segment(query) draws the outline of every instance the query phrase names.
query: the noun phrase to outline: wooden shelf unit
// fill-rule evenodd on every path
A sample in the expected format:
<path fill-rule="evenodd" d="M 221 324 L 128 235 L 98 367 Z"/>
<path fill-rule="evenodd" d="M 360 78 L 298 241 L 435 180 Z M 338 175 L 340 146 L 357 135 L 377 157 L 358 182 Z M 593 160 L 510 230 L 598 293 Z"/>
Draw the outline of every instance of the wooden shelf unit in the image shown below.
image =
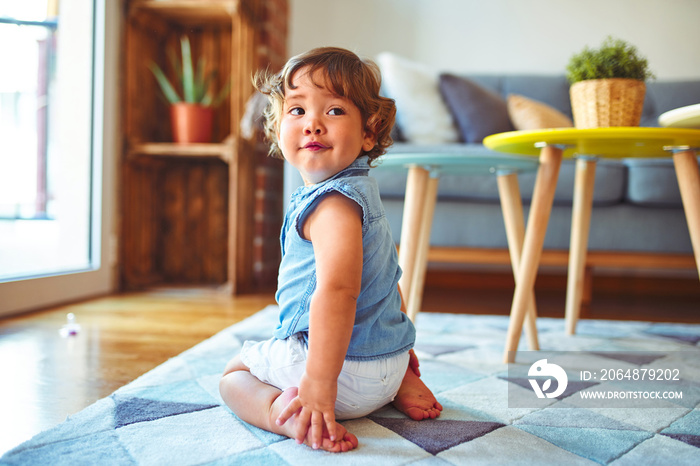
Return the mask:
<path fill-rule="evenodd" d="M 122 183 L 120 279 L 122 289 L 141 289 L 163 284 L 218 285 L 234 293 L 250 291 L 252 264 L 255 161 L 250 143 L 239 138 L 239 123 L 243 114 L 245 103 L 253 91 L 250 77 L 258 67 L 258 46 L 264 23 L 260 20 L 261 2 L 253 0 L 127 0 L 124 67 L 124 119 L 125 147 L 121 167 Z M 190 39 L 194 61 L 205 56 L 207 71 L 216 70 L 213 86 L 218 90 L 231 80 L 231 91 L 224 103 L 215 109 L 212 143 L 183 145 L 172 143 L 168 106 L 149 68 L 151 62 L 158 63 L 171 79 L 175 76 L 167 56 L 170 49 L 179 52 L 179 39 L 185 35 Z"/>

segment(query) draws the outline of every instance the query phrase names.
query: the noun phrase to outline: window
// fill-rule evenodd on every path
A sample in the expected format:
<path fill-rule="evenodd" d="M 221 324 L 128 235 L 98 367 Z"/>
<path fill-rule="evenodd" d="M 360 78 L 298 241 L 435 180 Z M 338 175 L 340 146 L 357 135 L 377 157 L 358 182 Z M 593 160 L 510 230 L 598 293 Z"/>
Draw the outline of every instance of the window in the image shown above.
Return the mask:
<path fill-rule="evenodd" d="M 114 183 L 118 148 L 117 108 L 118 52 L 121 2 L 98 0 L 23 0 L 0 2 L 0 52 L 0 215 L 0 315 L 36 308 L 108 292 L 113 289 L 113 266 L 116 259 Z"/>
<path fill-rule="evenodd" d="M 7 44 L 0 49 L 0 62 L 6 67 L 0 75 L 0 256 L 0 280 L 6 280 L 89 269 L 95 265 L 90 244 L 92 165 L 93 11 L 89 1 L 62 1 L 58 11 L 58 1 L 32 0 L 20 2 L 3 2 L 0 6 L 0 43 Z M 79 2 L 90 7 L 77 9 Z"/>
<path fill-rule="evenodd" d="M 0 172 L 0 218 L 7 219 L 30 218 L 47 218 L 47 180 L 46 176 L 47 148 L 47 111 L 53 106 L 49 101 L 49 89 L 55 82 L 55 45 L 57 21 L 55 17 L 40 21 L 32 21 L 0 17 L 0 42 L 14 46 L 0 48 L 0 61 L 13 64 L 12 71 L 0 74 L 0 139 L 3 145 L 2 168 Z"/>

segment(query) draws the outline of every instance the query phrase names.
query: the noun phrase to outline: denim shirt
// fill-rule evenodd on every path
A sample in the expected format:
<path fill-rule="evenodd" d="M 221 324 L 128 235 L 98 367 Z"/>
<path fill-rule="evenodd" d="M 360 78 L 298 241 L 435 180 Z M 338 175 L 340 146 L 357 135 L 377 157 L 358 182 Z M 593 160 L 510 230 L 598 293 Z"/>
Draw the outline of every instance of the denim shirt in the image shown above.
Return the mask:
<path fill-rule="evenodd" d="M 353 162 L 350 166 L 329 179 L 314 185 L 298 188 L 293 194 L 285 217 L 281 235 L 282 258 L 279 272 L 276 298 L 280 309 L 279 324 L 274 333 L 275 338 L 284 339 L 300 331 L 308 343 L 310 301 L 316 288 L 316 271 L 313 244 L 301 236 L 303 222 L 311 212 L 315 204 L 324 196 L 332 192 L 341 194 L 356 202 L 362 209 L 363 262 L 361 288 L 358 299 L 352 336 L 346 356 L 346 360 L 371 360 L 391 357 L 411 349 L 415 340 L 415 329 L 412 323 L 400 309 L 401 301 L 397 285 L 401 274 L 396 249 L 380 198 L 376 181 L 368 175 L 369 169 L 367 157 L 363 156 Z"/>

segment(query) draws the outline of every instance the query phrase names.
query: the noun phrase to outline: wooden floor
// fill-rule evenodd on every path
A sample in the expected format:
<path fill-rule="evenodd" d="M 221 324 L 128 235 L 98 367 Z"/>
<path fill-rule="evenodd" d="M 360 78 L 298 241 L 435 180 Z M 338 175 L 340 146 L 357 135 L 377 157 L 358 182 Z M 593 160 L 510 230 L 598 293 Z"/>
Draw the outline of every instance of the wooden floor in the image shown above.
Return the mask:
<path fill-rule="evenodd" d="M 233 298 L 209 289 L 164 289 L 141 293 L 122 294 L 0 320 L 0 373 L 2 377 L 0 406 L 0 454 L 44 429 L 49 428 L 179 353 L 274 302 L 273 293 Z M 700 323 L 700 282 L 696 279 L 609 279 L 594 279 L 592 300 L 583 313 L 583 317 L 592 318 Z M 431 272 L 428 276 L 422 311 L 508 315 L 512 296 L 512 279 L 506 275 Z M 539 315 L 547 317 L 563 317 L 565 276 L 539 276 L 536 291 Z M 75 314 L 81 330 L 76 337 L 64 338 L 58 334 L 70 311 Z"/>
<path fill-rule="evenodd" d="M 274 301 L 273 295 L 249 296 L 233 299 L 213 290 L 200 289 L 196 290 L 166 290 L 114 296 L 0 320 L 0 373 L 2 378 L 0 398 L 0 454 L 38 433 L 65 420 L 66 416 L 77 412 L 155 367 L 227 327 L 253 314 Z M 74 313 L 81 330 L 75 337 L 63 338 L 58 334 L 69 312 Z"/>

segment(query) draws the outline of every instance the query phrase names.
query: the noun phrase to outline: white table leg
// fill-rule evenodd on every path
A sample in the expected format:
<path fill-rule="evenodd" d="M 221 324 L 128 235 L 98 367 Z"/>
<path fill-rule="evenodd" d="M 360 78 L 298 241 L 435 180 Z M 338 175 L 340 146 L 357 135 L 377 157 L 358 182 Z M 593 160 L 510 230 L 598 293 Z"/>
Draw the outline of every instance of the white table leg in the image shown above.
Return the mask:
<path fill-rule="evenodd" d="M 563 149 L 553 146 L 546 146 L 541 149 L 540 162 L 534 189 L 532 204 L 527 224 L 520 265 L 517 276 L 504 356 L 504 361 L 508 363 L 514 361 L 530 296 L 531 296 L 536 277 L 549 218 L 553 201 L 563 153 Z"/>
<path fill-rule="evenodd" d="M 597 160 L 593 157 L 582 156 L 576 159 L 576 171 L 574 189 L 568 270 L 565 316 L 566 333 L 573 336 L 579 318 L 585 279 L 585 267 L 592 209 L 596 164 Z"/>
<path fill-rule="evenodd" d="M 428 260 L 428 253 L 430 245 L 430 236 L 437 196 L 439 178 L 432 176 L 428 178 L 422 210 L 422 220 L 412 276 L 412 281 L 407 304 L 407 314 L 414 323 L 421 306 Z"/>
<path fill-rule="evenodd" d="M 517 280 L 517 273 L 519 268 L 525 231 L 524 217 L 517 175 L 514 171 L 509 173 L 498 173 L 497 179 L 500 199 L 504 220 L 512 267 L 515 280 Z M 537 315 L 534 292 L 531 292 L 528 304 L 528 310 L 525 321 L 525 332 L 528 339 L 528 345 L 531 350 L 539 350 L 536 322 Z"/>
<path fill-rule="evenodd" d="M 683 204 L 686 218 L 689 230 L 697 267 L 700 275 L 700 171 L 694 149 L 679 151 L 674 154 L 673 158 Z"/>
<path fill-rule="evenodd" d="M 399 287 L 408 310 L 414 273 L 416 269 L 416 261 L 421 237 L 420 233 L 423 222 L 424 204 L 428 187 L 429 171 L 421 167 L 416 166 L 409 168 L 406 189 L 399 249 L 399 265 L 402 270 L 402 276 L 399 281 Z"/>

